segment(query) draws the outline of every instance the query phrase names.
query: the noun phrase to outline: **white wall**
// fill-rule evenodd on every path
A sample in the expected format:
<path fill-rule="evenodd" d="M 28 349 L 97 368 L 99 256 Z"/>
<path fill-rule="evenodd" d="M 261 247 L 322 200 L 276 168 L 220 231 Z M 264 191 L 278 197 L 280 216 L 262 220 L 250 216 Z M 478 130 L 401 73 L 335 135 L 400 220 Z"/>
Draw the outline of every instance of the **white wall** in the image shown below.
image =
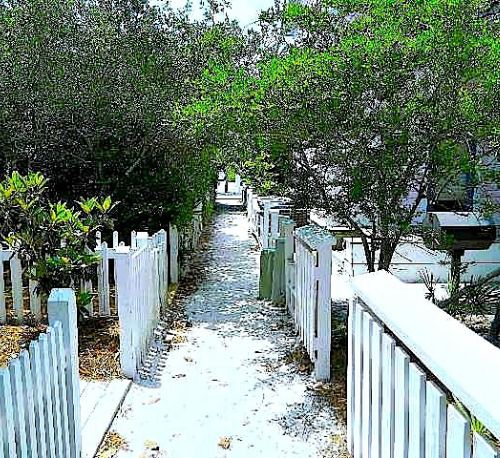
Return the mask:
<path fill-rule="evenodd" d="M 445 253 L 428 249 L 420 239 L 413 242 L 405 242 L 400 244 L 394 256 L 390 269 L 391 273 L 401 280 L 408 283 L 422 283 L 420 274 L 427 269 L 434 274 L 435 279 L 439 282 L 447 282 L 449 270 Z M 483 276 L 495 269 L 500 267 L 500 242 L 496 242 L 487 250 L 467 250 L 463 258 L 463 263 L 469 263 L 469 267 L 463 277 L 463 281 L 470 280 L 470 275 Z M 345 238 L 346 248 L 341 251 L 333 251 L 333 262 L 343 269 L 344 273 L 353 276 L 367 272 L 365 257 L 360 238 Z"/>

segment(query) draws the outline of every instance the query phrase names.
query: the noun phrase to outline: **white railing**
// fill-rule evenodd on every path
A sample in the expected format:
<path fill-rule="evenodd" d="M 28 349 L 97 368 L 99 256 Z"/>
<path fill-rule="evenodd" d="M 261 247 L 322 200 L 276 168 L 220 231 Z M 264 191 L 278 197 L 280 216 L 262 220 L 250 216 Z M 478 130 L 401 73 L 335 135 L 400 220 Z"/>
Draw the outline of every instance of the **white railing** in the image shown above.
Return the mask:
<path fill-rule="evenodd" d="M 382 271 L 358 276 L 353 282 L 357 298 L 350 303 L 348 331 L 348 445 L 353 458 L 419 457 L 454 458 L 498 458 L 500 452 L 477 431 L 479 422 L 498 440 L 500 436 L 500 350 L 489 343 L 425 299 L 415 297 L 410 288 L 389 273 Z M 470 416 L 453 400 L 455 396 L 476 420 L 472 422 Z"/>
<path fill-rule="evenodd" d="M 41 457 L 68 458 L 80 458 L 81 447 L 80 412 L 78 362 L 78 339 L 76 302 L 74 292 L 70 289 L 56 289 L 51 292 L 48 302 L 49 327 L 46 332 L 30 343 L 29 350 L 23 350 L 18 357 L 10 362 L 7 368 L 0 369 L 0 456 L 10 458 Z"/>

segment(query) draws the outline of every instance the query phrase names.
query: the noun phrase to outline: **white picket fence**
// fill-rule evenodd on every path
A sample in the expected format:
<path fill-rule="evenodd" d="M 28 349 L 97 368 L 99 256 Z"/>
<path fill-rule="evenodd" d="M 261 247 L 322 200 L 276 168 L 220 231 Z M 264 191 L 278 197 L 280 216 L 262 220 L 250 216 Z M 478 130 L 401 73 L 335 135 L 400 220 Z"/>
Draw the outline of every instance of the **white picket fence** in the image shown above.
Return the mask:
<path fill-rule="evenodd" d="M 116 232 L 113 236 L 113 247 L 109 249 L 105 242 L 97 241 L 97 249 L 101 255 L 98 278 L 99 306 L 98 315 L 103 316 L 109 315 L 110 286 L 109 263 L 114 261 L 114 281 L 116 309 L 119 318 L 120 332 L 120 360 L 122 372 L 128 377 L 134 378 L 147 353 L 153 332 L 159 320 L 161 310 L 166 304 L 169 282 L 173 280 L 178 281 L 178 236 L 176 227 L 170 227 L 170 243 L 169 245 L 167 231 L 161 230 L 150 237 L 147 232 L 132 232 L 130 246 L 118 241 Z"/>
<path fill-rule="evenodd" d="M 263 251 L 270 248 L 278 250 L 274 257 L 272 298 L 277 298 L 281 296 L 280 292 L 283 291 L 287 307 L 294 321 L 301 340 L 314 364 L 315 379 L 320 380 L 330 380 L 331 332 L 331 298 L 332 248 L 335 238 L 326 230 L 316 225 L 307 225 L 295 230 L 296 225 L 290 216 L 291 210 L 286 201 L 280 198 L 260 198 L 251 187 L 247 187 L 247 215 L 250 232 L 254 234 Z M 282 256 L 279 250 L 283 250 Z"/>
<path fill-rule="evenodd" d="M 290 213 L 290 209 L 286 206 L 286 202 L 283 198 L 264 197 L 260 197 L 250 188 L 247 189 L 247 216 L 249 223 L 251 233 L 255 236 L 261 248 L 265 249 L 274 247 L 277 239 L 280 235 L 279 226 L 279 216 Z"/>
<path fill-rule="evenodd" d="M 0 456 L 8 458 L 79 458 L 81 452 L 80 397 L 78 367 L 78 337 L 76 303 L 74 292 L 70 289 L 56 289 L 51 292 L 48 302 L 49 327 L 46 333 L 39 336 L 38 340 L 30 342 L 29 350 L 23 350 L 20 355 L 9 363 L 8 367 L 0 370 Z"/>
<path fill-rule="evenodd" d="M 358 298 L 350 303 L 348 330 L 348 445 L 353 458 L 499 458 L 500 452 L 473 428 L 471 421 L 453 401 L 451 395 L 457 398 L 484 427 L 498 440 L 500 436 L 500 350 L 489 343 L 428 301 L 414 296 L 411 289 L 391 274 L 381 271 L 354 278 L 354 288 Z"/>

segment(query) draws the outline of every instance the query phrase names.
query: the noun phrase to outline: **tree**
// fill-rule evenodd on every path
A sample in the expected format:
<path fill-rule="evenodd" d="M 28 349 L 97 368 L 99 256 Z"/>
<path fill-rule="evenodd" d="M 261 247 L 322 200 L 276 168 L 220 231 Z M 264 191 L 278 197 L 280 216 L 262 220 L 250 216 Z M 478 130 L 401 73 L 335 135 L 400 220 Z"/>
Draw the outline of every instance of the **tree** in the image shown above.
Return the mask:
<path fill-rule="evenodd" d="M 31 173 L 24 176 L 15 171 L 0 183 L 0 212 L 2 219 L 0 230 L 0 237 L 5 244 L 18 255 L 24 267 L 24 271 L 28 278 L 37 282 L 38 293 L 47 296 L 52 288 L 61 287 L 71 287 L 79 289 L 80 282 L 94 277 L 97 264 L 100 258 L 93 250 L 97 231 L 112 227 L 112 219 L 108 216 L 115 206 L 109 197 L 102 200 L 95 198 L 83 199 L 76 203 L 77 208 L 64 202 L 52 202 L 48 196 L 47 180 L 39 173 Z"/>
<path fill-rule="evenodd" d="M 239 59 L 246 53 L 246 44 L 237 25 L 228 21 L 214 23 L 210 20 L 191 22 L 187 10 L 178 11 L 168 6 L 157 7 L 144 0 L 11 0 L 0 10 L 0 166 L 7 172 L 37 170 L 51 180 L 50 194 L 54 200 L 75 200 L 82 195 L 111 196 L 122 203 L 116 229 L 156 229 L 170 222 L 182 224 L 188 221 L 196 204 L 204 199 L 216 180 L 214 158 L 210 150 L 199 146 L 176 122 L 177 109 L 200 91 L 195 82 L 209 62 L 226 62 Z M 212 2 L 212 8 L 218 8 L 218 2 Z"/>
<path fill-rule="evenodd" d="M 432 204 L 444 190 L 453 186 L 464 174 L 472 178 L 467 186 L 477 187 L 487 147 L 499 143 L 499 118 L 498 23 L 484 17 L 485 2 L 447 0 L 418 2 L 371 0 L 330 0 L 307 6 L 293 4 L 267 12 L 263 19 L 283 25 L 270 55 L 263 52 L 261 61 L 249 69 L 213 67 L 203 81 L 206 89 L 201 99 L 189 106 L 197 122 L 212 126 L 223 141 L 231 139 L 232 148 L 243 148 L 251 162 L 263 157 L 269 164 L 279 189 L 303 206 L 322 209 L 339 221 L 354 228 L 362 240 L 369 270 L 388 269 L 399 240 L 418 231 L 413 223 L 425 198 Z M 291 28 L 296 38 L 288 45 L 282 39 Z M 276 27 L 263 27 L 276 34 Z"/>

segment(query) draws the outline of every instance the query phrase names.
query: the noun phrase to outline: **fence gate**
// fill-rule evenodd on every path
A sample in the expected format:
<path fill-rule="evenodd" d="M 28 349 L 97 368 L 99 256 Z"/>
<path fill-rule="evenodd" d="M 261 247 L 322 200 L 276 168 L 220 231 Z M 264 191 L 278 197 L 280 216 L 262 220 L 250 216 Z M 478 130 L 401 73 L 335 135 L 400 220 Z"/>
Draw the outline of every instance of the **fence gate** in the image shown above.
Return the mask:
<path fill-rule="evenodd" d="M 332 256 L 331 252 L 334 238 L 330 233 L 315 225 L 308 225 L 294 231 L 295 245 L 295 288 L 292 292 L 292 302 L 294 306 L 294 318 L 302 341 L 315 367 L 315 375 L 317 380 L 328 380 L 330 376 L 331 326 L 331 288 Z"/>

